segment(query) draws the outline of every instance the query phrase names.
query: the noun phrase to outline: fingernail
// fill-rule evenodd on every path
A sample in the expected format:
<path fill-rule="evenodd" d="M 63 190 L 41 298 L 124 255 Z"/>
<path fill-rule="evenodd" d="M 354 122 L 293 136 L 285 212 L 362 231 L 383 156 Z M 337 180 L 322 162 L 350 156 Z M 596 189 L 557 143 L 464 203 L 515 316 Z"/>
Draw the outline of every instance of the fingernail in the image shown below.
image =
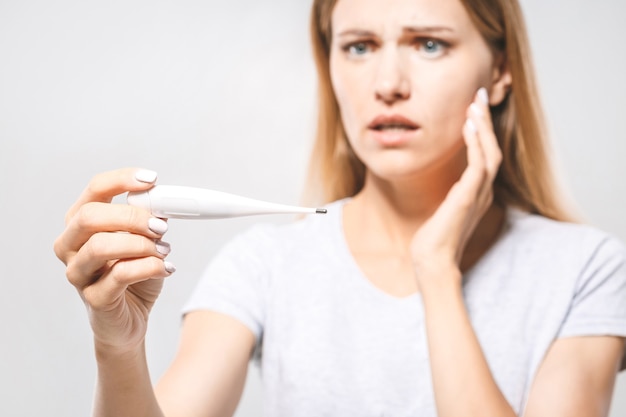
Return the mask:
<path fill-rule="evenodd" d="M 165 234 L 167 232 L 168 228 L 168 224 L 164 221 L 158 218 L 153 217 L 149 219 L 149 223 L 148 225 L 150 230 L 155 233 L 161 235 Z"/>
<path fill-rule="evenodd" d="M 145 183 L 153 183 L 156 181 L 157 177 L 157 173 L 153 171 L 149 170 L 140 170 L 135 173 L 135 179 L 139 181 Z"/>
<path fill-rule="evenodd" d="M 167 255 L 171 252 L 171 248 L 170 244 L 167 243 L 162 241 L 157 241 L 156 244 L 156 251 L 163 255 Z"/>
<path fill-rule="evenodd" d="M 484 113 L 476 103 L 472 103 L 470 106 L 471 111 L 478 116 L 483 116 Z"/>
<path fill-rule="evenodd" d="M 176 267 L 171 262 L 165 261 L 164 263 L 164 267 L 167 273 L 168 272 L 170 274 L 174 273 L 176 271 Z"/>
<path fill-rule="evenodd" d="M 477 132 L 476 126 L 472 120 L 468 118 L 465 124 L 467 129 L 474 133 Z"/>
<path fill-rule="evenodd" d="M 482 87 L 478 90 L 477 94 L 478 98 L 486 105 L 490 104 L 489 103 L 489 97 L 486 88 Z"/>

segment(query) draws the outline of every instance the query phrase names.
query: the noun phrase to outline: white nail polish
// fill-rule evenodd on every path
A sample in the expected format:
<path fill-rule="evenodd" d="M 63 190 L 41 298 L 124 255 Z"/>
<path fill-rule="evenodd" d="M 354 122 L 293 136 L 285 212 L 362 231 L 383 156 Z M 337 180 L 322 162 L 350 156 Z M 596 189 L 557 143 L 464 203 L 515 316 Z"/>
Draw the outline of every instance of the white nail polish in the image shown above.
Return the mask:
<path fill-rule="evenodd" d="M 465 124 L 467 129 L 471 131 L 472 133 L 476 133 L 477 131 L 476 127 L 474 123 L 471 119 L 468 118 Z"/>
<path fill-rule="evenodd" d="M 158 218 L 153 217 L 149 219 L 148 224 L 150 230 L 155 233 L 158 234 L 162 235 L 167 232 L 168 228 L 168 224 L 164 221 Z"/>
<path fill-rule="evenodd" d="M 171 247 L 168 243 L 160 241 L 157 241 L 156 244 L 156 251 L 163 255 L 168 255 L 171 251 Z"/>
<path fill-rule="evenodd" d="M 135 179 L 139 181 L 145 183 L 153 183 L 156 181 L 157 177 L 157 173 L 153 171 L 149 170 L 140 170 L 135 173 Z"/>
<path fill-rule="evenodd" d="M 472 103 L 470 106 L 471 111 L 478 116 L 483 116 L 483 111 L 476 103 Z"/>
<path fill-rule="evenodd" d="M 486 88 L 483 87 L 479 89 L 477 94 L 479 99 L 486 105 L 490 104 L 489 103 L 489 97 Z"/>
<path fill-rule="evenodd" d="M 168 272 L 170 274 L 174 273 L 176 271 L 176 267 L 171 262 L 165 261 L 164 263 L 164 267 L 167 273 Z"/>

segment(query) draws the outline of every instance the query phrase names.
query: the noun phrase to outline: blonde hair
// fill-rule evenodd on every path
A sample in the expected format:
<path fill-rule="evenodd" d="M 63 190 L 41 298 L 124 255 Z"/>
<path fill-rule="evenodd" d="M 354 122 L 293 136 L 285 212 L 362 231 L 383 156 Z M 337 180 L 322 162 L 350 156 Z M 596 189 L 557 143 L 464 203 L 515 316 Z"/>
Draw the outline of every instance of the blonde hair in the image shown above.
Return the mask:
<path fill-rule="evenodd" d="M 547 136 L 533 69 L 529 44 L 522 12 L 517 0 L 460 0 L 474 24 L 494 53 L 502 55 L 512 77 L 511 89 L 501 104 L 491 108 L 494 127 L 503 155 L 503 161 L 494 183 L 494 202 L 506 206 L 514 206 L 523 210 L 559 220 L 568 220 L 572 217 L 563 206 L 548 156 Z M 323 203 L 355 195 L 364 185 L 366 168 L 350 147 L 341 120 L 339 107 L 331 84 L 329 65 L 332 36 L 331 15 L 337 0 L 314 0 L 311 16 L 311 28 L 312 44 L 319 80 L 319 108 L 317 132 L 310 161 L 308 187 L 312 192 L 309 198 Z"/>

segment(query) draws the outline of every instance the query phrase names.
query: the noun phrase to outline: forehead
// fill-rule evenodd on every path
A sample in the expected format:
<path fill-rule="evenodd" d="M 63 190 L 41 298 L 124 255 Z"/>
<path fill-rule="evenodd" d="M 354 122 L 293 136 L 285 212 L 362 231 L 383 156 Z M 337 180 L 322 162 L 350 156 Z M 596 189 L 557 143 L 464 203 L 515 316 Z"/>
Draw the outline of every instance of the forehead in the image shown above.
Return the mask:
<path fill-rule="evenodd" d="M 472 29 L 472 24 L 470 18 L 460 0 L 338 0 L 333 11 L 332 18 L 333 32 L 338 33 L 355 28 L 371 30 L 377 32 L 384 32 L 399 30 L 403 27 L 444 26 L 451 28 L 456 32 L 462 33 Z"/>

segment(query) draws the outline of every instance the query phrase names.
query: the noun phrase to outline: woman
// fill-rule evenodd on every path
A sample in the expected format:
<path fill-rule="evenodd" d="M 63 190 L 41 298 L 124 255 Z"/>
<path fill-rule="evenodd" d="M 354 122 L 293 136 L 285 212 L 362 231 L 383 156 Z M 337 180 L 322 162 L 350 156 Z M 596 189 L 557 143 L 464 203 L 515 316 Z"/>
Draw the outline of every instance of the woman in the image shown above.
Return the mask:
<path fill-rule="evenodd" d="M 620 243 L 593 228 L 566 223 L 568 216 L 559 205 L 550 176 L 523 23 L 518 5 L 511 0 L 316 0 L 313 5 L 312 32 L 320 80 L 321 105 L 318 137 L 311 167 L 328 203 L 329 216 L 306 219 L 284 227 L 258 226 L 231 241 L 213 261 L 186 308 L 180 348 L 174 362 L 153 391 L 145 360 L 144 340 L 149 312 L 161 289 L 162 280 L 176 269 L 165 260 L 170 247 L 160 240 L 168 224 L 137 208 L 106 204 L 118 193 L 152 187 L 156 173 L 129 168 L 96 176 L 67 215 L 67 228 L 55 243 L 55 252 L 67 265 L 67 276 L 86 302 L 95 338 L 98 377 L 95 416 L 220 416 L 233 414 L 240 396 L 251 354 L 261 359 L 268 416 L 331 416 L 607 416 L 615 378 L 623 358 L 626 333 L 626 252 Z"/>

